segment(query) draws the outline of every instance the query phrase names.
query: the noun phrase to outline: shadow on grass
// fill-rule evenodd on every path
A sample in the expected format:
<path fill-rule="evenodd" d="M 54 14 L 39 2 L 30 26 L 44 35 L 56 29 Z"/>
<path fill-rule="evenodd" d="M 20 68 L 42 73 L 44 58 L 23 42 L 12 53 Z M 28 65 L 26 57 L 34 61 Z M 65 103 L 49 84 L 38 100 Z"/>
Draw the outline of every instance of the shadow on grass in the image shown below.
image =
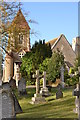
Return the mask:
<path fill-rule="evenodd" d="M 24 98 L 28 99 L 27 98 L 29 99 L 34 96 L 35 90 L 36 92 L 35 88 L 26 88 L 27 94 L 25 95 L 19 95 L 18 90 L 19 89 L 14 89 L 13 91 L 17 97 L 18 100 L 22 100 Z"/>
<path fill-rule="evenodd" d="M 46 118 L 42 117 L 44 118 L 4 118 L 1 120 L 77 120 L 79 119 L 73 118 Z"/>
<path fill-rule="evenodd" d="M 55 107 L 56 108 L 58 106 L 61 108 L 65 107 L 65 109 L 68 105 L 69 107 L 73 105 L 74 106 L 75 106 L 74 103 L 72 96 L 71 98 L 67 98 L 65 99 L 63 98 L 55 100 L 50 101 L 43 104 L 38 104 L 30 105 L 31 107 L 25 109 L 25 111 L 30 111 L 28 112 L 32 111 L 30 112 L 35 111 L 37 111 L 38 109 L 41 110 L 45 110 L 43 109 L 48 110 L 52 108 L 50 107 Z M 30 104 L 29 102 L 28 104 Z M 64 105 L 65 105 L 65 106 L 64 107 Z"/>

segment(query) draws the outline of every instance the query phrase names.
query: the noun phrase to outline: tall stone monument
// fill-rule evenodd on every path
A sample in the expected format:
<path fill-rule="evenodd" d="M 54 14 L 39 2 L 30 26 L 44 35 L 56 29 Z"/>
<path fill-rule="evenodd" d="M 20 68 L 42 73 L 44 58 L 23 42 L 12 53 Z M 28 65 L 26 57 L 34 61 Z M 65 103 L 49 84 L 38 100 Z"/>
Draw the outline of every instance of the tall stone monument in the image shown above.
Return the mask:
<path fill-rule="evenodd" d="M 62 65 L 60 70 L 61 72 L 61 76 L 62 88 L 64 88 L 64 67 Z"/>
<path fill-rule="evenodd" d="M 41 95 L 45 97 L 50 96 L 50 94 L 47 87 L 46 86 L 46 72 L 44 70 L 43 75 L 43 88 L 41 88 L 40 94 L 43 94 Z"/>

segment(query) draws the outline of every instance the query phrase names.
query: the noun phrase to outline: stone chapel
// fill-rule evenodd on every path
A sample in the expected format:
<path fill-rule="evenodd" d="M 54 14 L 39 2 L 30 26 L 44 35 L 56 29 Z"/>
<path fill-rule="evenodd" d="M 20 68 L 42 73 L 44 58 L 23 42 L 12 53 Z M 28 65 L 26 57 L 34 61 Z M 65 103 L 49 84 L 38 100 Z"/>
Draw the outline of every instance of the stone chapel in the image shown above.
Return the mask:
<path fill-rule="evenodd" d="M 78 57 L 80 54 L 80 37 L 73 38 L 72 43 L 72 45 L 70 44 L 64 34 L 61 34 L 59 37 L 55 38 L 54 39 L 47 42 L 46 43 L 46 44 L 50 44 L 51 46 L 52 52 L 56 51 L 58 49 L 62 52 L 64 56 L 64 60 L 67 68 L 69 71 L 70 67 L 73 67 L 75 62 L 77 56 Z"/>
<path fill-rule="evenodd" d="M 8 42 L 7 50 L 9 54 L 6 54 L 5 61 L 5 66 L 3 72 L 3 82 L 9 82 L 9 79 L 13 76 L 16 81 L 16 85 L 18 84 L 18 80 L 19 80 L 21 75 L 20 74 L 20 66 L 22 61 L 21 60 L 21 59 L 26 53 L 30 51 L 30 28 L 27 22 L 20 9 L 19 10 L 17 14 L 13 20 L 10 27 L 10 31 L 9 36 L 10 36 Z M 74 63 L 77 55 L 78 56 L 80 53 L 80 37 L 77 37 L 72 40 L 72 45 L 69 43 L 64 34 L 61 34 L 60 36 L 54 39 L 47 42 L 46 43 L 46 44 L 50 44 L 51 46 L 52 52 L 53 52 L 57 50 L 57 48 L 62 52 L 65 58 L 65 62 L 68 69 L 69 69 L 69 68 L 74 66 Z"/>
<path fill-rule="evenodd" d="M 13 20 L 11 24 L 9 30 L 10 28 L 9 38 L 8 43 L 7 50 L 9 54 L 6 54 L 5 59 L 3 74 L 3 82 L 9 82 L 9 80 L 11 77 L 15 77 L 14 78 L 17 82 L 16 84 L 18 84 L 18 79 L 19 80 L 21 75 L 20 74 L 20 70 L 21 58 L 27 53 L 25 52 L 29 52 L 30 50 L 30 28 L 25 18 L 22 13 L 21 9 L 20 8 L 17 14 Z"/>

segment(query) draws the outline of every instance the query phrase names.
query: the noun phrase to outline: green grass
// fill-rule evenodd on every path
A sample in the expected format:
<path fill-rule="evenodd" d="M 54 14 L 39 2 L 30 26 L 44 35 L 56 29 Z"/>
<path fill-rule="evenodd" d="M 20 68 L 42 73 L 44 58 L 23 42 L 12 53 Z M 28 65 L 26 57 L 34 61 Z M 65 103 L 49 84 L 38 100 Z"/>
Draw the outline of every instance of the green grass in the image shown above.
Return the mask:
<path fill-rule="evenodd" d="M 27 89 L 27 96 L 21 97 L 18 96 L 18 99 L 23 111 L 23 113 L 17 115 L 17 118 L 42 118 L 42 119 L 43 120 L 43 118 L 77 118 L 78 117 L 77 114 L 74 113 L 73 110 L 75 107 L 75 98 L 76 97 L 72 96 L 72 93 L 73 89 L 64 89 L 63 91 L 63 95 L 64 97 L 60 99 L 56 99 L 55 93 L 56 91 L 57 90 L 53 88 L 51 91 L 52 95 L 52 96 L 46 98 L 46 103 L 42 104 L 40 104 L 34 105 L 30 104 L 31 99 L 35 92 L 35 91 L 36 90 L 31 88 Z M 17 91 L 16 94 L 17 96 Z"/>

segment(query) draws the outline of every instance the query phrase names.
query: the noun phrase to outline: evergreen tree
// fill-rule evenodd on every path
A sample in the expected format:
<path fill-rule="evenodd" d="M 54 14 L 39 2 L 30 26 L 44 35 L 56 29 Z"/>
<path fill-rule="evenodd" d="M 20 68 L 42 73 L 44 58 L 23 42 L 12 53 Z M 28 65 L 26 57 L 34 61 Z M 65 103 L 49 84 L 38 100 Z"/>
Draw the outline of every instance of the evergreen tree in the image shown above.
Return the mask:
<path fill-rule="evenodd" d="M 21 71 L 24 72 L 26 72 L 26 76 L 27 74 L 28 78 L 31 78 L 31 74 L 32 74 L 38 69 L 40 69 L 38 68 L 42 65 L 43 61 L 47 58 L 50 58 L 52 54 L 52 52 L 50 46 L 46 45 L 43 39 L 43 42 L 41 39 L 39 42 L 35 42 L 35 43 L 32 48 L 31 51 L 32 52 L 26 53 L 26 54 L 22 59 Z"/>
<path fill-rule="evenodd" d="M 55 82 L 56 78 L 60 78 L 60 69 L 63 64 L 64 66 L 64 57 L 62 53 L 63 52 L 61 52 L 58 50 L 54 52 L 49 62 L 48 67 L 48 76 L 47 74 L 48 80 L 54 81 L 52 82 Z"/>

